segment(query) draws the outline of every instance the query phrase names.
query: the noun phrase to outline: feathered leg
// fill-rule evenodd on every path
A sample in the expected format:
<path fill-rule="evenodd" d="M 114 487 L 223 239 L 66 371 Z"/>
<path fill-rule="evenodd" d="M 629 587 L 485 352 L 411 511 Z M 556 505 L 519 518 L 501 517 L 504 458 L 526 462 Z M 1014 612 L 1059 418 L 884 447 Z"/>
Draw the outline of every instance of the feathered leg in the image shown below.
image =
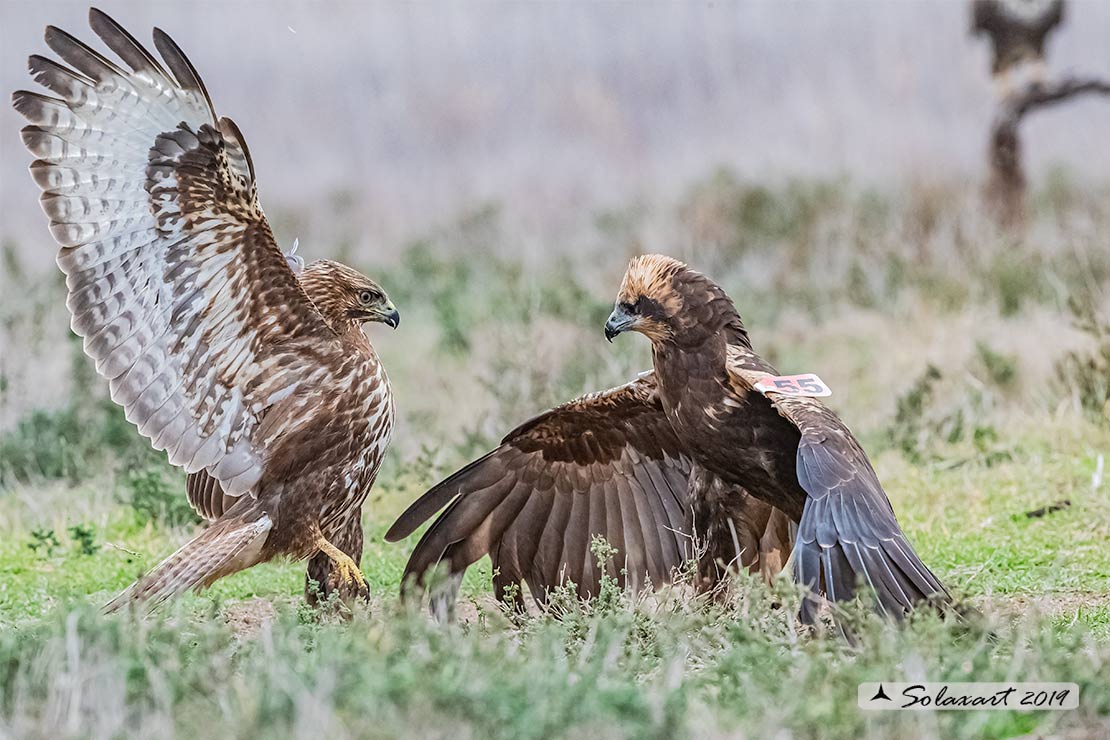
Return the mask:
<path fill-rule="evenodd" d="M 429 611 L 438 624 L 445 624 L 456 621 L 456 608 L 458 592 L 463 578 L 463 573 L 459 572 L 448 576 L 441 582 L 434 585 L 429 592 Z M 496 590 L 497 576 L 494 580 Z"/>
<path fill-rule="evenodd" d="M 329 570 L 322 583 L 322 591 L 326 594 L 336 591 L 344 601 L 361 600 L 365 601 L 369 599 L 369 587 L 357 563 L 347 554 L 318 532 L 315 544 L 318 553 L 314 557 L 323 556 L 331 562 Z"/>
<path fill-rule="evenodd" d="M 322 601 L 327 601 L 336 590 L 337 581 L 335 561 L 326 553 L 321 551 L 309 560 L 306 577 L 305 590 L 306 603 L 314 607 Z M 350 558 L 357 567 L 361 561 L 364 544 L 364 536 L 360 511 L 352 516 L 348 524 L 332 541 L 335 547 Z"/>
<path fill-rule="evenodd" d="M 759 570 L 765 582 L 771 584 L 785 567 L 793 548 L 797 527 L 783 511 L 772 508 L 763 533 L 759 540 Z"/>
<path fill-rule="evenodd" d="M 105 612 L 115 612 L 127 604 L 145 602 L 152 609 L 170 597 L 192 589 L 203 589 L 220 578 L 250 567 L 260 562 L 260 555 L 273 524 L 268 515 L 255 509 L 237 515 L 233 509 L 171 555 L 117 596 L 104 607 Z"/>
<path fill-rule="evenodd" d="M 720 584 L 742 568 L 761 574 L 769 584 L 782 569 L 791 548 L 790 523 L 785 514 L 738 488 L 725 485 L 715 477 L 698 468 L 692 475 L 692 506 L 693 530 L 698 553 L 697 588 L 702 593 L 710 592 L 723 596 Z"/>

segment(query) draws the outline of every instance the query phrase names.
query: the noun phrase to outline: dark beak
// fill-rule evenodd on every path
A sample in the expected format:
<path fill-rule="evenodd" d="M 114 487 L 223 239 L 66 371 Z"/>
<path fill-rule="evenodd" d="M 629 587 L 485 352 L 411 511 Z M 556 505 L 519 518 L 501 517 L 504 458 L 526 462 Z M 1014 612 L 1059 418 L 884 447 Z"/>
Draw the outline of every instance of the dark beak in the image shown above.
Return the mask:
<path fill-rule="evenodd" d="M 619 308 L 615 308 L 605 323 L 604 328 L 606 339 L 611 343 L 613 339 L 635 323 L 635 317 L 629 315 Z"/>
<path fill-rule="evenodd" d="M 395 329 L 399 326 L 400 320 L 400 316 L 392 302 L 387 300 L 384 304 L 374 308 L 367 312 L 367 319 L 371 321 L 383 323 Z"/>
<path fill-rule="evenodd" d="M 399 312 L 394 307 L 392 310 L 382 315 L 382 322 L 395 329 L 399 326 L 400 320 Z"/>

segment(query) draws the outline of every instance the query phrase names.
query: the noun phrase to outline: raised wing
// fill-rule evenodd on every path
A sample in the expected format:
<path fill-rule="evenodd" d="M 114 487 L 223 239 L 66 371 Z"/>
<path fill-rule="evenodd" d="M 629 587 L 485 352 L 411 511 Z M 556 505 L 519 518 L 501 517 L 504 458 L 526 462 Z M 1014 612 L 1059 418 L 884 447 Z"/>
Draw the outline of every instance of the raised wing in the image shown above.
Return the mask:
<path fill-rule="evenodd" d="M 788 396 L 771 392 L 766 394 L 779 413 L 802 432 L 797 453 L 797 480 L 808 496 L 797 531 L 794 553 L 795 577 L 815 592 L 823 591 L 832 602 L 852 599 L 858 583 L 865 583 L 874 590 L 881 611 L 900 618 L 922 600 L 949 600 L 948 592 L 918 557 L 899 526 L 892 507 L 867 456 L 853 435 L 836 414 L 815 398 Z M 734 381 L 747 392 L 762 378 L 773 374 L 769 365 L 748 348 L 729 346 L 729 371 Z M 816 616 L 816 603 L 807 598 L 800 613 L 803 621 L 812 622 Z"/>
<path fill-rule="evenodd" d="M 575 583 L 581 596 L 596 594 L 601 577 L 590 543 L 598 534 L 617 550 L 616 563 L 607 564 L 608 575 L 637 588 L 648 578 L 656 586 L 670 581 L 672 570 L 693 556 L 688 529 L 690 464 L 664 415 L 653 375 L 648 374 L 627 385 L 578 399 L 536 417 L 509 433 L 498 448 L 468 465 L 425 493 L 405 511 L 387 533 L 386 540 L 399 541 L 446 505 L 446 509 L 420 539 L 406 566 L 405 580 L 421 584 L 428 570 L 445 561 L 451 575 L 458 576 L 470 565 L 488 553 L 497 573 L 494 584 L 499 598 L 504 597 L 504 587 L 525 581 L 536 601 L 542 604 L 549 589 L 568 581 Z"/>
<path fill-rule="evenodd" d="M 251 491 L 263 474 L 266 447 L 286 430 L 259 424 L 270 408 L 291 398 L 301 383 L 320 383 L 326 374 L 329 355 L 342 356 L 338 340 L 303 292 L 276 243 L 259 204 L 249 152 L 236 126 L 227 118 L 217 120 L 204 85 L 186 57 L 167 35 L 155 28 L 154 40 L 165 67 L 107 15 L 93 8 L 89 25 L 126 66 L 120 66 L 61 30 L 49 26 L 45 41 L 65 64 L 36 55 L 29 60 L 31 75 L 54 95 L 22 91 L 13 94 L 14 107 L 32 123 L 23 130 L 23 141 L 37 158 L 31 167 L 53 235 L 62 247 L 56 260 L 66 275 L 73 328 L 131 422 L 175 463 L 191 473 L 206 470 L 229 496 Z M 285 413 L 272 417 L 294 425 L 304 414 Z"/>

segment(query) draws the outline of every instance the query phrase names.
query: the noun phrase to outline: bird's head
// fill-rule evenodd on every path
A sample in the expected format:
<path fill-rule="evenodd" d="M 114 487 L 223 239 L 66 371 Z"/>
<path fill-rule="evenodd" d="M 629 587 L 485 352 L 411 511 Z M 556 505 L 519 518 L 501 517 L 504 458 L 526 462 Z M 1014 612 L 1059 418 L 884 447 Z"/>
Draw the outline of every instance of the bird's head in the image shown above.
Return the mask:
<path fill-rule="evenodd" d="M 702 274 L 688 268 L 684 263 L 664 255 L 641 255 L 631 260 L 619 289 L 614 308 L 605 325 L 605 336 L 609 340 L 626 331 L 635 331 L 646 335 L 656 347 L 671 341 L 695 341 L 715 333 L 731 322 L 740 323 L 731 301 L 722 289 Z"/>
<path fill-rule="evenodd" d="M 357 326 L 365 322 L 381 322 L 395 329 L 400 323 L 399 314 L 383 289 L 374 281 L 351 268 L 331 260 L 317 260 L 305 268 L 298 276 L 302 287 L 324 317 L 333 328 L 340 329 L 344 324 Z"/>

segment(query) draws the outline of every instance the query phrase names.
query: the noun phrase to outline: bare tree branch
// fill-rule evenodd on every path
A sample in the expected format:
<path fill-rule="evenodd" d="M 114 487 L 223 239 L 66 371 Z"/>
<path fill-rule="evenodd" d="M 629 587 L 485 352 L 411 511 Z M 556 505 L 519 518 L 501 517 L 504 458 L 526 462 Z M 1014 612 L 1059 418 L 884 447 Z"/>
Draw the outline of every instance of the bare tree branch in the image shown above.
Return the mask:
<path fill-rule="evenodd" d="M 1002 226 L 1016 226 L 1024 223 L 1024 204 L 1027 183 L 1022 164 L 1022 156 L 1018 128 L 1023 117 L 1033 110 L 1056 104 L 1085 93 L 1110 94 L 1110 81 L 1098 78 L 1073 76 L 1050 82 L 1035 81 L 1016 91 L 1001 101 L 991 128 L 989 156 L 990 174 L 985 193 L 987 205 Z"/>

